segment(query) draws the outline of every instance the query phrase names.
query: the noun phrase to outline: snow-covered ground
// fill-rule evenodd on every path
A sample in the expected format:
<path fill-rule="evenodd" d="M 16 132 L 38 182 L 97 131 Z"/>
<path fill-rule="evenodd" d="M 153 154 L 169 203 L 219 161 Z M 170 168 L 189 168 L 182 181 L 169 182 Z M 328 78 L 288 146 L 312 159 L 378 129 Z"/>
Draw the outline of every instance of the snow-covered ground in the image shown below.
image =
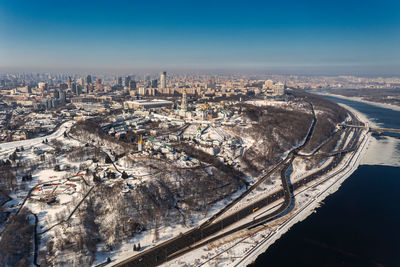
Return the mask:
<path fill-rule="evenodd" d="M 269 179 L 261 184 L 254 190 L 243 199 L 237 203 L 218 218 L 216 221 L 218 221 L 245 207 L 263 198 L 268 195 L 275 193 L 282 189 L 282 183 L 280 177 L 280 171 L 273 173 Z M 236 198 L 232 198 L 232 200 L 234 199 Z"/>
<path fill-rule="evenodd" d="M 260 100 L 250 100 L 245 102 L 246 104 L 250 104 L 256 106 L 269 106 L 281 108 L 285 108 L 287 110 L 302 110 L 310 113 L 310 109 L 308 104 L 304 103 L 300 103 L 289 101 L 283 100 L 263 99 L 265 100 L 258 99 Z"/>
<path fill-rule="evenodd" d="M 342 182 L 352 174 L 358 167 L 367 150 L 371 134 L 363 132 L 362 142 L 358 150 L 354 153 L 346 155 L 343 161 L 333 170 L 325 176 L 318 179 L 306 187 L 296 191 L 296 204 L 294 209 L 287 215 L 277 220 L 267 224 L 264 228 L 258 228 L 252 231 L 248 230 L 244 230 L 218 241 L 213 244 L 198 249 L 171 261 L 166 263 L 165 266 L 175 266 L 179 265 L 196 266 L 245 266 L 251 263 L 283 234 L 290 229 L 291 226 L 309 216 L 320 204 L 324 198 L 338 190 Z M 292 176 L 302 176 L 298 171 L 305 172 L 298 164 L 297 172 L 294 170 Z M 277 203 L 274 203 L 263 209 L 271 209 Z M 354 111 L 358 117 L 362 116 L 356 111 Z M 259 211 L 251 216 L 257 216 Z M 238 222 L 241 224 L 245 222 Z"/>
<path fill-rule="evenodd" d="M 63 135 L 65 131 L 71 127 L 74 123 L 74 121 L 68 121 L 63 124 L 53 133 L 47 136 L 30 139 L 18 141 L 3 143 L 0 144 L 0 154 L 7 153 L 16 149 L 22 146 L 26 149 L 36 145 L 40 144 L 45 140 L 51 141 L 52 139 L 57 138 Z"/>
<path fill-rule="evenodd" d="M 249 100 L 244 103 L 256 106 L 276 106 L 280 107 L 285 103 L 284 101 L 268 100 Z"/>
<path fill-rule="evenodd" d="M 323 161 L 315 168 L 308 170 L 306 169 L 306 165 L 303 158 L 296 158 L 293 162 L 293 173 L 291 177 L 291 182 L 294 183 L 300 180 L 306 176 L 310 175 L 326 167 L 332 162 L 332 158 L 328 158 L 328 159 Z"/>
<path fill-rule="evenodd" d="M 360 161 L 362 150 L 357 152 L 356 160 L 343 169 L 343 171 L 325 183 L 308 191 L 300 193 L 296 196 L 296 209 L 290 213 L 291 219 L 286 216 L 275 222 L 267 229 L 249 234 L 245 232 L 231 238 L 226 243 L 223 239 L 222 244 L 212 248 L 200 249 L 193 253 L 189 253 L 166 265 L 182 265 L 187 262 L 192 264 L 197 261 L 204 262 L 236 243 L 230 251 L 230 262 L 221 259 L 222 265 L 234 265 L 238 263 L 242 265 L 240 258 L 247 260 L 261 253 L 294 223 L 307 217 L 323 198 L 337 190 L 343 180 L 349 176 L 357 167 Z M 122 260 L 133 255 L 132 246 L 140 241 L 142 248 L 154 246 L 176 235 L 199 225 L 221 209 L 243 192 L 244 187 L 231 197 L 218 202 L 208 211 L 207 216 L 193 216 L 189 225 L 183 226 L 178 223 L 169 225 L 161 228 L 158 233 L 159 238 L 155 239 L 152 231 L 146 231 L 137 235 L 112 253 L 104 253 L 99 248 L 94 265 L 105 261 L 105 257 L 110 257 L 114 260 Z M 35 200 L 35 193 L 31 200 L 24 204 L 39 215 L 39 227 L 43 230 L 64 218 L 63 215 L 69 214 L 71 210 L 65 204 L 73 202 L 76 207 L 76 202 L 81 199 L 88 188 L 83 188 L 83 183 L 76 183 L 76 188 L 72 191 L 59 194 L 60 203 L 48 208 L 45 203 L 40 203 Z M 50 143 L 55 137 L 63 142 L 64 146 L 81 146 L 80 142 L 68 138 L 64 138 L 63 133 L 73 125 L 72 121 L 64 123 L 56 132 L 48 136 L 27 140 L 0 144 L 0 155 L 9 153 L 21 146 L 25 147 L 24 157 L 28 158 L 35 157 L 33 151 L 28 149 L 34 146 L 45 151 L 52 147 L 41 142 L 47 138 Z M 121 171 L 126 171 L 131 177 L 124 181 L 131 186 L 150 178 L 153 174 L 148 168 L 139 166 L 131 168 L 126 160 L 120 159 L 116 164 Z M 57 182 L 66 184 L 64 177 L 73 175 L 75 173 L 64 171 L 57 172 L 51 169 L 35 171 L 30 185 L 34 186 L 38 183 Z M 242 205 L 247 205 L 265 195 L 282 188 L 278 173 L 271 179 L 263 184 L 243 201 Z M 202 133 L 208 137 L 223 140 L 224 135 L 231 137 L 230 133 L 220 129 L 216 130 L 210 127 L 207 133 Z M 292 179 L 297 179 L 305 175 L 304 166 L 299 162 L 292 173 Z M 73 166 L 77 164 L 62 156 L 57 158 L 57 164 L 67 164 Z M 46 240 L 57 233 L 55 228 L 42 236 L 43 244 L 46 244 Z M 263 212 L 272 210 L 280 202 L 277 202 L 260 210 L 253 216 L 257 216 Z M 103 169 L 112 168 L 111 164 L 97 164 Z M 252 144 L 254 140 L 249 139 L 244 141 L 245 146 Z M 359 118 L 367 120 L 367 118 L 353 109 Z M 285 226 L 278 231 L 276 230 L 279 224 L 285 223 L 287 219 Z M 246 238 L 246 242 L 238 243 L 238 239 Z M 400 154 L 395 160 L 399 162 Z M 210 264 L 214 265 L 215 261 L 211 260 Z M 141 178 L 134 181 L 133 177 Z M 393 154 L 388 153 L 388 157 L 393 156 Z M 77 223 L 71 219 L 72 224 Z M 388 146 L 394 144 L 388 142 Z M 328 186 L 332 186 L 327 192 Z M 16 202 L 22 202 L 21 198 Z M 310 195 L 315 197 L 310 199 Z M 369 139 L 374 140 L 367 135 Z"/>
<path fill-rule="evenodd" d="M 378 127 L 381 125 L 379 125 L 375 122 L 373 118 L 368 117 L 366 114 L 362 113 L 355 109 L 347 105 L 342 103 L 338 103 L 338 104 L 346 109 L 351 111 L 358 119 L 366 123 L 368 123 L 369 126 L 374 127 Z"/>
<path fill-rule="evenodd" d="M 205 140 L 209 139 L 212 140 L 216 140 L 220 142 L 233 138 L 233 136 L 227 132 L 222 128 L 218 127 L 209 127 L 203 132 L 201 138 L 203 138 Z"/>
<path fill-rule="evenodd" d="M 295 210 L 291 212 L 291 216 L 278 227 L 275 227 L 276 231 L 269 231 L 270 236 L 266 239 L 261 239 L 260 242 L 251 248 L 249 248 L 249 252 L 237 262 L 233 262 L 233 264 L 229 264 L 229 266 L 240 266 L 249 264 L 255 260 L 259 254 L 263 253 L 264 251 L 278 239 L 296 223 L 302 221 L 312 213 L 319 207 L 322 200 L 339 189 L 343 181 L 349 177 L 358 167 L 362 158 L 365 156 L 366 150 L 370 136 L 370 134 L 364 132 L 364 138 L 360 146 L 360 147 L 354 155 L 347 155 L 346 157 L 339 166 L 325 177 L 321 177 L 322 180 L 329 179 L 325 182 L 321 183 L 317 181 L 305 191 L 296 191 L 296 206 Z"/>
<path fill-rule="evenodd" d="M 361 161 L 361 165 L 377 165 L 396 166 L 400 166 L 400 153 L 398 148 L 400 147 L 400 139 L 392 137 L 386 136 L 377 137 L 371 136 L 368 147 L 367 152 Z M 344 104 L 339 104 L 342 106 L 351 111 L 361 120 L 368 123 L 372 127 L 380 127 L 373 119 L 362 113 Z M 383 106 L 381 107 L 388 108 L 392 108 Z"/>
<path fill-rule="evenodd" d="M 32 171 L 32 181 L 27 182 L 24 192 L 14 196 L 15 200 L 9 203 L 13 208 L 22 203 L 27 194 L 29 188 L 37 188 L 23 205 L 39 216 L 38 230 L 41 235 L 40 250 L 57 235 L 57 240 L 69 238 L 64 232 L 66 228 L 78 228 L 80 223 L 74 214 L 68 222 L 68 227 L 57 224 L 68 216 L 93 185 L 90 178 L 90 185 L 86 186 L 78 177 L 73 182 L 65 180 L 67 177 L 76 176 L 77 170 L 80 164 L 84 164 L 90 169 L 96 168 L 105 171 L 113 168 L 111 164 L 106 164 L 102 162 L 94 163 L 90 160 L 80 160 L 76 161 L 67 154 L 55 155 L 54 162 L 60 166 L 69 165 L 71 169 L 56 171 L 52 168 L 42 168 Z M 187 225 L 183 225 L 179 222 L 162 227 L 158 231 L 158 238 L 154 237 L 153 230 L 143 232 L 126 242 L 119 248 L 113 252 L 104 252 L 104 248 L 99 247 L 94 265 L 104 262 L 106 257 L 110 257 L 114 259 L 121 259 L 132 255 L 132 245 L 140 242 L 142 248 L 154 246 L 178 234 L 197 226 L 202 223 L 225 206 L 244 191 L 242 187 L 229 199 L 225 199 L 214 204 L 206 214 L 194 214 L 186 221 Z M 48 136 L 29 140 L 2 144 L 0 154 L 7 156 L 17 148 L 24 147 L 23 151 L 18 154 L 25 160 L 38 160 L 37 149 L 50 158 L 54 149 L 53 138 L 62 143 L 62 148 L 74 150 L 86 144 L 71 138 L 64 137 L 64 133 L 72 126 L 74 122 L 68 122 L 60 127 L 56 132 Z M 122 180 L 125 184 L 124 190 L 134 190 L 135 184 L 143 182 L 147 179 L 151 179 L 154 174 L 146 164 L 140 165 L 136 164 L 134 169 L 126 159 L 122 158 L 116 164 L 120 171 L 126 171 L 129 176 L 127 180 Z M 223 139 L 232 136 L 224 130 L 211 128 L 210 135 Z M 54 189 L 57 196 L 57 202 L 48 206 L 43 200 Z M 75 262 L 72 253 L 60 253 L 60 256 Z M 60 191 L 64 188 L 68 189 L 69 184 L 75 184 L 73 190 Z M 118 177 L 111 182 L 122 181 Z M 41 233 L 49 228 L 49 232 Z M 98 177 L 104 177 L 103 172 Z M 48 143 L 42 143 L 47 139 Z"/>

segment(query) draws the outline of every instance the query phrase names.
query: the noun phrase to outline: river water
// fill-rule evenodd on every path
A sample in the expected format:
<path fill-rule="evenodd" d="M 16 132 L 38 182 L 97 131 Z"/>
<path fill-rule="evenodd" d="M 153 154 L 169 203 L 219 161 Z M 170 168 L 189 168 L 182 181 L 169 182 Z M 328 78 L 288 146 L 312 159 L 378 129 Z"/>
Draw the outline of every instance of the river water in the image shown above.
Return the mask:
<path fill-rule="evenodd" d="M 342 185 L 339 190 L 325 199 L 323 205 L 303 221 L 296 224 L 264 253 L 260 255 L 252 266 L 400 266 L 400 140 L 393 137 L 373 137 L 363 161 L 359 167 Z M 369 104 L 332 97 L 327 97 L 339 103 L 343 103 L 361 112 L 377 125 L 387 128 L 400 128 L 400 112 L 375 106 Z"/>

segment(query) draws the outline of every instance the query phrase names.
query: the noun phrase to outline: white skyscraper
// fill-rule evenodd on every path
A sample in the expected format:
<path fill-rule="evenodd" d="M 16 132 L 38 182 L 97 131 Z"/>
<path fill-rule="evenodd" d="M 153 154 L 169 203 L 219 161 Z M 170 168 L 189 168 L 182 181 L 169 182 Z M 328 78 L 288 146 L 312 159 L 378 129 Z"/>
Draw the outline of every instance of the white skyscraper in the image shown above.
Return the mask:
<path fill-rule="evenodd" d="M 160 82 L 160 87 L 161 89 L 165 89 L 167 87 L 166 84 L 166 73 L 165 71 L 161 73 Z"/>
<path fill-rule="evenodd" d="M 185 88 L 182 94 L 181 109 L 181 110 L 186 112 L 187 110 L 187 95 L 186 88 Z"/>

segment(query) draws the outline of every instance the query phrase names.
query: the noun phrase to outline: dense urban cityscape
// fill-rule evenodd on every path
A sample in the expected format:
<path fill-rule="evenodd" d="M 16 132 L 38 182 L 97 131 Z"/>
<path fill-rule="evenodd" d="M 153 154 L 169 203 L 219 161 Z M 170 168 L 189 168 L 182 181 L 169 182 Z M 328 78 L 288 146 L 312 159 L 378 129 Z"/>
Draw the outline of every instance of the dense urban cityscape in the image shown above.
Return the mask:
<path fill-rule="evenodd" d="M 331 178 L 332 169 L 338 174 L 354 166 L 344 164 L 356 161 L 368 138 L 362 122 L 352 112 L 308 92 L 328 94 L 344 86 L 355 89 L 360 87 L 378 90 L 394 89 L 399 82 L 398 78 L 312 77 L 274 75 L 265 77 L 207 75 L 168 75 L 165 70 L 158 75 L 134 76 L 51 74 L 3 74 L 1 82 L 2 119 L 1 134 L 2 176 L 7 177 L 2 184 L 2 241 L 10 264 L 21 262 L 33 250 L 33 262 L 42 265 L 100 264 L 111 262 L 121 265 L 156 265 L 167 261 L 171 264 L 186 265 L 186 260 L 171 256 L 201 241 L 208 243 L 206 234 L 197 237 L 197 231 L 208 232 L 212 236 L 230 225 L 236 225 L 238 234 L 243 227 L 259 227 L 263 221 L 283 213 L 294 214 L 302 210 L 310 211 L 315 206 L 304 203 L 312 196 L 321 195 L 341 180 Z M 14 223 L 29 232 L 20 219 L 29 214 L 34 214 L 36 228 L 35 247 L 30 246 L 30 238 L 11 238 Z M 138 257 L 126 251 L 139 252 L 149 246 L 155 248 Z M 290 165 L 295 169 L 287 185 L 285 172 Z M 24 242 L 25 250 L 16 252 L 11 249 L 16 243 Z M 275 211 L 272 207 L 282 196 L 284 200 L 281 208 Z M 183 248 L 170 250 L 175 241 Z M 165 255 L 158 255 L 160 249 L 172 251 Z M 193 235 L 191 244 L 184 240 L 188 235 Z M 293 192 L 302 192 L 294 201 Z M 270 209 L 271 213 L 265 217 L 259 216 Z M 252 223 L 246 222 L 247 216 L 254 217 Z M 166 236 L 175 238 L 164 243 Z M 214 227 L 225 221 L 221 229 Z M 213 258 L 209 252 L 203 259 Z M 265 236 L 259 228 L 255 233 Z"/>
<path fill-rule="evenodd" d="M 51 266 L 135 267 L 168 266 L 196 267 L 205 266 L 252 267 L 277 266 L 399 266 L 400 210 L 399 206 L 400 168 L 400 1 L 390 0 L 377 2 L 372 0 L 302 1 L 178 1 L 102 1 L 0 0 L 0 267 Z"/>
<path fill-rule="evenodd" d="M 400 87 L 400 78 L 366 78 L 349 76 L 331 77 L 312 77 L 271 75 L 269 79 L 264 80 L 259 77 L 241 76 L 214 76 L 174 75 L 167 78 L 167 74 L 164 70 L 159 76 L 153 75 L 136 76 L 132 75 L 120 76 L 104 75 L 87 75 L 83 77 L 69 74 L 29 73 L 1 74 L 0 79 L 0 93 L 2 97 L 1 131 L 0 136 L 2 141 L 23 140 L 53 130 L 59 122 L 59 117 L 79 120 L 91 115 L 102 113 L 108 113 L 115 109 L 126 108 L 140 105 L 144 107 L 163 105 L 168 106 L 177 103 L 165 102 L 156 102 L 158 97 L 167 101 L 181 95 L 185 92 L 188 98 L 203 102 L 220 98 L 240 97 L 264 95 L 267 97 L 283 95 L 284 87 L 319 90 L 334 88 L 370 88 L 391 89 Z M 201 104 L 183 116 L 195 116 L 203 118 L 208 115 L 202 110 Z M 151 99 L 154 103 L 142 101 L 145 97 Z M 57 110 L 57 119 L 50 115 Z M 398 94 L 390 98 L 399 100 Z M 48 111 L 48 115 L 43 114 L 43 111 Z M 70 108 L 70 103 L 76 108 Z M 8 112 L 13 109 L 12 113 Z"/>

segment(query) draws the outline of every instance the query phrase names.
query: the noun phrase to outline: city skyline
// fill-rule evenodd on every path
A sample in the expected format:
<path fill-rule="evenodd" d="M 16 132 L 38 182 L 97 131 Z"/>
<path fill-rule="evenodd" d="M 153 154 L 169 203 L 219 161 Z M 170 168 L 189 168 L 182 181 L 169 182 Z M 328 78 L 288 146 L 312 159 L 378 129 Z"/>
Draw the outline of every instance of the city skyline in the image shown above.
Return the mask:
<path fill-rule="evenodd" d="M 0 0 L 0 266 L 136 266 L 141 267 L 164 266 L 308 266 L 400 266 L 398 255 L 400 229 L 399 189 L 400 158 L 400 1 L 344 0 L 331 1 L 311 0 L 188 1 L 88 0 Z"/>
<path fill-rule="evenodd" d="M 223 71 L 320 74 L 391 74 L 398 75 L 400 67 L 400 27 L 399 4 L 392 0 L 381 3 L 366 1 L 323 3 L 316 1 L 306 1 L 302 3 L 291 1 L 281 3 L 254 1 L 245 5 L 230 1 L 191 3 L 178 1 L 145 3 L 134 1 L 115 1 L 111 4 L 105 1 L 79 3 L 75 1 L 59 2 L 0 1 L 0 70 L 49 71 L 53 70 L 102 71 L 133 71 L 138 70 L 159 71 L 166 69 L 173 71 Z"/>

